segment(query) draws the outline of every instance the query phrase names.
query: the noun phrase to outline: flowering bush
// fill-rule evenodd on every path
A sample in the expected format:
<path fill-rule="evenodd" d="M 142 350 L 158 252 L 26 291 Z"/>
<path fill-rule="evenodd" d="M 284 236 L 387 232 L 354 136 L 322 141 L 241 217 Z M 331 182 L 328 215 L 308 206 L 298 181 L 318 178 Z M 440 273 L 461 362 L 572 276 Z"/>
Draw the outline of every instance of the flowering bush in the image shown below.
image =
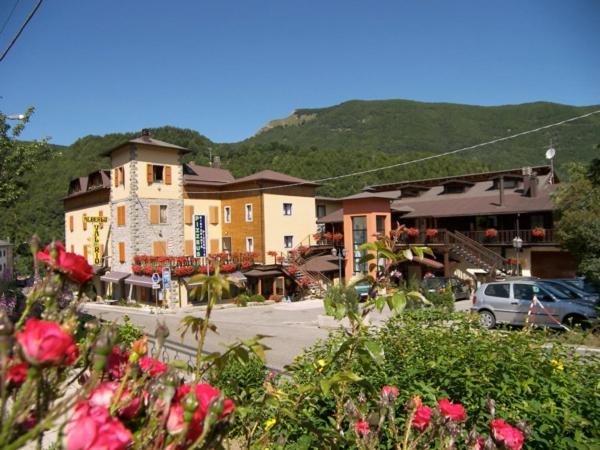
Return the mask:
<path fill-rule="evenodd" d="M 287 267 L 287 272 L 292 276 L 299 272 L 299 267 L 294 265 Z"/>
<path fill-rule="evenodd" d="M 537 227 L 532 229 L 531 233 L 534 238 L 544 238 L 546 234 L 545 228 Z"/>
<path fill-rule="evenodd" d="M 427 238 L 432 239 L 438 236 L 438 230 L 433 228 L 428 228 L 425 233 Z"/>
<path fill-rule="evenodd" d="M 484 234 L 486 238 L 491 239 L 495 238 L 496 237 L 498 233 L 497 229 L 493 228 L 490 228 L 486 229 Z"/>

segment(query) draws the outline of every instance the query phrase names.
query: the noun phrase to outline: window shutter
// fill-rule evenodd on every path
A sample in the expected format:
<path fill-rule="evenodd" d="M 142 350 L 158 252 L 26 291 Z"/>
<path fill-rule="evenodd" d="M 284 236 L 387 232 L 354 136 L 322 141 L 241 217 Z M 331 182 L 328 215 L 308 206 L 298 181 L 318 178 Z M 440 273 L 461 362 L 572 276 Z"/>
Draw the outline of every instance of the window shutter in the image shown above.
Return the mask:
<path fill-rule="evenodd" d="M 118 187 L 119 183 L 119 173 L 118 168 L 115 168 L 113 172 L 114 183 L 114 187 Z"/>
<path fill-rule="evenodd" d="M 121 168 L 120 169 L 120 182 L 123 186 L 125 189 L 125 168 L 123 167 Z"/>
<path fill-rule="evenodd" d="M 118 246 L 119 252 L 119 259 L 120 263 L 125 263 L 125 242 L 119 242 Z"/>
<path fill-rule="evenodd" d="M 210 253 L 218 253 L 219 251 L 219 240 L 217 239 L 211 239 L 210 242 Z"/>
<path fill-rule="evenodd" d="M 83 230 L 86 231 L 87 229 L 87 222 L 85 220 L 87 216 L 87 215 L 85 212 L 82 217 L 83 225 Z"/>
<path fill-rule="evenodd" d="M 125 224 L 125 207 L 124 205 L 122 206 L 118 206 L 117 209 L 117 225 L 120 226 L 124 226 Z"/>
<path fill-rule="evenodd" d="M 219 210 L 217 206 L 210 206 L 209 211 L 209 220 L 210 224 L 215 225 L 219 224 Z"/>
<path fill-rule="evenodd" d="M 164 241 L 154 241 L 153 244 L 153 255 L 156 256 L 166 256 L 166 242 Z"/>
<path fill-rule="evenodd" d="M 148 184 L 152 184 L 153 180 L 153 168 L 152 164 L 147 164 L 147 182 Z"/>
<path fill-rule="evenodd" d="M 84 245 L 83 248 L 83 255 L 86 260 L 88 259 L 88 245 Z"/>
<path fill-rule="evenodd" d="M 194 207 L 193 205 L 186 205 L 184 209 L 184 222 L 186 225 L 190 225 L 193 223 L 193 219 Z"/>
<path fill-rule="evenodd" d="M 193 240 L 185 240 L 185 256 L 193 256 Z"/>
<path fill-rule="evenodd" d="M 170 185 L 172 184 L 171 167 L 172 166 L 166 166 L 164 167 L 165 183 L 166 185 Z"/>
<path fill-rule="evenodd" d="M 70 215 L 72 216 L 69 216 L 69 226 L 70 232 L 73 232 L 74 230 L 74 216 Z"/>
<path fill-rule="evenodd" d="M 150 223 L 153 224 L 158 224 L 159 222 L 159 216 L 160 212 L 159 205 L 150 205 Z"/>

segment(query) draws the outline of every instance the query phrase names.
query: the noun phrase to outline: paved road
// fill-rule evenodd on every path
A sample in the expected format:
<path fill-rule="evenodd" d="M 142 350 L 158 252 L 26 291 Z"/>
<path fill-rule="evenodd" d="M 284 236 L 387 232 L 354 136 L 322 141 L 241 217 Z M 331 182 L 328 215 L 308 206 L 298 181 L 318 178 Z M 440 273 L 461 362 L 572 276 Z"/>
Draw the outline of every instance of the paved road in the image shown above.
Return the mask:
<path fill-rule="evenodd" d="M 233 343 L 240 339 L 247 339 L 259 334 L 270 336 L 262 341 L 271 348 L 266 354 L 268 367 L 281 370 L 295 358 L 302 350 L 328 335 L 328 330 L 317 327 L 318 316 L 324 314 L 322 300 L 309 300 L 295 303 L 284 303 L 255 307 L 220 309 L 213 311 L 211 321 L 217 326 L 218 334 L 208 332 L 205 351 L 223 350 L 225 345 Z M 85 308 L 87 312 L 107 320 L 118 320 L 126 313 L 134 323 L 151 336 L 154 332 L 157 320 L 157 316 L 146 312 L 108 306 L 88 304 Z M 194 337 L 188 334 L 182 341 L 177 329 L 181 320 L 185 315 L 202 316 L 203 312 L 183 313 L 158 315 L 158 319 L 164 320 L 171 331 L 169 341 L 180 343 L 190 347 L 197 346 Z M 456 302 L 456 310 L 466 310 L 471 306 L 468 301 Z M 373 314 L 373 321 L 385 319 L 390 313 Z"/>

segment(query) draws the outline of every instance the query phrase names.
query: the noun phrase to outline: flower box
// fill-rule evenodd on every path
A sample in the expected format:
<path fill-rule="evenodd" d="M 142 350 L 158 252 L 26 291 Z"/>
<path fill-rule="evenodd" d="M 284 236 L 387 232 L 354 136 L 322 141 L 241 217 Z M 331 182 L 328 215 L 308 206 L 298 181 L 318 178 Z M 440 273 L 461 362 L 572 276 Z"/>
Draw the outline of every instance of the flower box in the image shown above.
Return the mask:
<path fill-rule="evenodd" d="M 429 239 L 433 239 L 437 237 L 438 233 L 438 230 L 434 228 L 428 228 L 425 233 L 427 238 Z"/>
<path fill-rule="evenodd" d="M 497 237 L 498 233 L 497 229 L 493 228 L 489 228 L 485 230 L 485 238 L 488 239 L 493 239 Z"/>
<path fill-rule="evenodd" d="M 533 228 L 531 232 L 533 238 L 540 239 L 544 238 L 546 234 L 546 230 L 540 227 L 535 227 L 537 228 Z"/>

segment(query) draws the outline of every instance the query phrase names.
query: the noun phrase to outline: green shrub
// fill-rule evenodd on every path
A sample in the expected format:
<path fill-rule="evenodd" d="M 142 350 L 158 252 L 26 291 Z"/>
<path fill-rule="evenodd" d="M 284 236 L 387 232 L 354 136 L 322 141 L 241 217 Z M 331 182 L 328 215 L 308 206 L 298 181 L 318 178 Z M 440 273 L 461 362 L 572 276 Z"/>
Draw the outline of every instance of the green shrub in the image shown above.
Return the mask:
<path fill-rule="evenodd" d="M 261 303 L 265 301 L 265 297 L 259 294 L 256 294 L 251 297 L 251 301 Z"/>
<path fill-rule="evenodd" d="M 532 433 L 526 442 L 526 448 L 581 449 L 600 448 L 600 359 L 590 356 L 582 357 L 557 345 L 551 349 L 544 348 L 545 336 L 541 331 L 498 330 L 490 331 L 481 328 L 474 317 L 456 313 L 450 314 L 442 309 L 422 309 L 408 312 L 390 320 L 378 330 L 372 329 L 362 338 L 376 342 L 384 350 L 383 361 L 379 366 L 358 353 L 352 358 L 351 371 L 361 379 L 347 385 L 347 393 L 357 399 L 361 394 L 371 403 L 370 410 L 377 411 L 378 391 L 385 385 L 396 385 L 401 392 L 396 403 L 398 424 L 401 428 L 406 417 L 402 407 L 413 395 L 420 395 L 429 405 L 444 396 L 463 404 L 469 413 L 467 428 L 475 425 L 486 431 L 490 416 L 484 405 L 488 398 L 496 401 L 496 415 L 512 423 L 522 420 L 532 428 Z M 294 412 L 295 420 L 287 420 L 273 427 L 272 440 L 282 439 L 288 445 L 301 439 L 311 439 L 310 446 L 327 446 L 328 439 L 334 439 L 335 446 L 343 449 L 346 445 L 337 440 L 331 421 L 336 409 L 336 395 L 320 393 L 312 396 L 310 401 L 299 402 Z M 292 381 L 283 386 L 291 402 L 302 397 L 308 386 L 322 384 L 323 380 L 333 376 L 343 369 L 333 356 L 343 348 L 347 335 L 341 330 L 305 352 L 291 368 Z M 276 416 L 282 411 L 272 411 L 271 415 Z"/>
<path fill-rule="evenodd" d="M 132 324 L 130 319 L 127 315 L 123 315 L 123 324 L 118 326 L 118 342 L 129 346 L 135 341 L 143 336 L 143 330 L 140 328 Z"/>
<path fill-rule="evenodd" d="M 249 301 L 251 301 L 251 297 L 249 295 L 245 294 L 240 294 L 239 296 L 234 299 L 234 303 L 241 307 L 246 307 Z"/>
<path fill-rule="evenodd" d="M 252 356 L 246 361 L 234 360 L 228 364 L 222 369 L 209 372 L 209 383 L 223 390 L 226 397 L 239 401 L 244 401 L 244 392 L 249 390 L 261 388 L 266 376 L 268 372 L 263 362 L 257 356 Z"/>
<path fill-rule="evenodd" d="M 436 307 L 441 308 L 447 311 L 454 311 L 454 305 L 455 301 L 454 299 L 454 295 L 451 288 L 447 288 L 439 292 L 429 292 L 425 293 L 425 297 Z"/>

